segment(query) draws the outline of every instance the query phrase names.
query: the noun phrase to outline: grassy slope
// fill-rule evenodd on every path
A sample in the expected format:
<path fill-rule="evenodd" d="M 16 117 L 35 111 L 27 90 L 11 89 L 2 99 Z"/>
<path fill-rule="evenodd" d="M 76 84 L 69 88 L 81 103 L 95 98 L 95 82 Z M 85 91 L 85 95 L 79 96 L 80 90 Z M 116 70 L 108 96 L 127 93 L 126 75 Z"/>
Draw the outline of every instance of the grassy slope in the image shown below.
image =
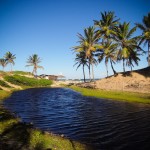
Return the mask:
<path fill-rule="evenodd" d="M 45 133 L 37 129 L 33 128 L 33 126 L 29 124 L 27 124 L 20 122 L 19 118 L 15 118 L 10 112 L 5 109 L 1 107 L 0 108 L 0 149 L 6 150 L 13 149 L 17 149 L 22 150 L 20 149 L 35 150 L 43 150 L 48 149 L 55 150 L 53 149 L 62 150 L 75 150 L 73 149 L 80 150 L 85 150 L 89 149 L 84 145 L 74 141 L 49 133 Z M 33 79 L 16 75 L 14 76 L 5 76 L 8 74 L 3 74 L 4 78 L 8 81 L 14 84 L 20 85 L 23 87 L 27 87 L 46 86 L 51 84 L 53 82 L 50 82 L 46 80 L 42 80 L 40 81 L 36 79 Z M 5 90 L 0 90 L 0 100 L 4 100 L 6 98 L 11 95 L 12 92 L 4 91 Z"/>
<path fill-rule="evenodd" d="M 117 100 L 122 100 L 131 102 L 135 102 L 146 103 L 150 104 L 150 94 L 134 93 L 129 92 L 115 91 L 107 91 L 95 89 L 91 89 L 83 88 L 75 86 L 70 86 L 70 88 L 76 91 L 80 92 L 85 96 L 90 96 L 99 98 L 103 98 Z"/>

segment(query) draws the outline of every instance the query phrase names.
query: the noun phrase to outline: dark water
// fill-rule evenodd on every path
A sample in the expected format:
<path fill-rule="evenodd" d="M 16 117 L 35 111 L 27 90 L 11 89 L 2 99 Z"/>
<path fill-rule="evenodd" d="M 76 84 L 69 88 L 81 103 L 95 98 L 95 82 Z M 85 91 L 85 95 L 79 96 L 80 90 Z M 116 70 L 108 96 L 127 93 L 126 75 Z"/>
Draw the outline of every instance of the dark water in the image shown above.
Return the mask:
<path fill-rule="evenodd" d="M 129 150 L 150 150 L 150 106 L 141 104 L 133 104 L 131 103 L 107 100 L 85 97 L 81 96 L 80 94 L 69 89 L 55 88 L 48 89 L 48 88 L 41 88 L 37 89 L 31 89 L 23 91 L 16 92 L 8 99 L 4 102 L 4 106 L 21 117 L 23 121 L 28 122 L 33 122 L 34 126 L 42 129 L 47 131 L 51 131 L 58 134 L 64 134 L 66 137 L 80 141 L 80 142 L 92 145 L 94 150 L 118 150 L 122 149 Z"/>

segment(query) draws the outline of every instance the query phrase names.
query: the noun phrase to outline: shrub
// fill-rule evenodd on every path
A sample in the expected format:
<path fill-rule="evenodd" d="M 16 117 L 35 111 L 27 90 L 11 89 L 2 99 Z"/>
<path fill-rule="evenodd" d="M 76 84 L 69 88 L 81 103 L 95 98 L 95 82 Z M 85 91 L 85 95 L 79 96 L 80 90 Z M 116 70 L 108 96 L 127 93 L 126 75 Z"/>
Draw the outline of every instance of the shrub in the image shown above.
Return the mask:
<path fill-rule="evenodd" d="M 23 86 L 31 86 L 36 87 L 45 86 L 49 86 L 53 83 L 52 82 L 51 80 L 41 79 L 29 78 L 24 76 L 14 75 L 12 76 L 6 76 L 4 77 L 6 81 L 7 81 L 13 84 Z"/>

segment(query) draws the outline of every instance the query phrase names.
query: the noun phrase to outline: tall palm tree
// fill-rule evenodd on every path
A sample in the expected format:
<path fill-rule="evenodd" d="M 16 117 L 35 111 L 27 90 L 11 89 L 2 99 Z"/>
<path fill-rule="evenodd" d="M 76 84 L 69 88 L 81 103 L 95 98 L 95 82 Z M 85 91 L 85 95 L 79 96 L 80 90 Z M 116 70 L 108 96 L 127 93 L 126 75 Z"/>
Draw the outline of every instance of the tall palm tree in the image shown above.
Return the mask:
<path fill-rule="evenodd" d="M 93 54 L 97 49 L 99 47 L 98 43 L 99 37 L 98 39 L 98 35 L 95 34 L 95 28 L 93 27 L 89 27 L 84 30 L 84 35 L 79 34 L 77 35 L 79 39 L 79 45 L 74 47 L 73 46 L 73 50 L 77 51 L 75 52 L 80 52 L 85 51 L 86 57 L 87 58 L 89 63 L 88 65 L 89 73 L 89 77 L 91 81 L 91 75 L 90 68 L 91 64 L 93 67 L 92 59 L 93 61 L 93 56 L 94 56 Z M 94 78 L 94 72 L 92 72 L 93 76 L 93 80 Z"/>
<path fill-rule="evenodd" d="M 150 66 L 150 13 L 148 13 L 148 15 L 143 17 L 143 24 L 136 23 L 137 27 L 141 29 L 142 30 L 142 34 L 140 44 L 143 43 L 144 43 L 145 46 L 147 43 L 148 47 L 148 57 L 147 58 L 148 62 L 148 66 Z"/>
<path fill-rule="evenodd" d="M 120 23 L 118 21 L 121 19 L 115 19 L 116 17 L 114 14 L 114 12 L 109 11 L 107 12 L 101 13 L 101 19 L 99 21 L 95 20 L 94 21 L 94 25 L 99 28 L 96 32 L 99 36 L 100 37 L 101 37 L 105 40 L 110 39 L 112 36 L 113 35 L 115 34 L 114 28 Z"/>
<path fill-rule="evenodd" d="M 137 37 L 132 37 L 133 33 L 136 31 L 136 27 L 132 27 L 134 28 L 130 29 L 130 23 L 128 23 L 124 22 L 123 24 L 119 24 L 119 26 L 115 29 L 116 33 L 115 38 L 114 36 L 114 40 L 118 43 L 119 54 L 118 52 L 118 60 L 123 60 L 123 70 L 125 73 L 125 61 L 129 59 L 132 55 L 131 55 L 135 50 L 138 51 L 142 50 L 138 45 L 138 41 L 139 37 L 135 36 Z"/>
<path fill-rule="evenodd" d="M 11 73 L 12 71 L 12 65 L 14 65 L 15 64 L 14 59 L 16 59 L 15 54 L 10 53 L 12 52 L 7 52 L 4 57 L 6 59 L 7 63 L 9 63 L 11 67 Z"/>
<path fill-rule="evenodd" d="M 74 65 L 74 66 L 78 64 L 77 69 L 82 65 L 83 74 L 84 78 L 84 83 L 85 81 L 85 72 L 84 67 L 87 66 L 88 66 L 88 62 L 86 58 L 85 52 L 83 51 L 82 51 L 78 53 L 77 52 L 75 60 L 76 62 Z"/>
<path fill-rule="evenodd" d="M 4 70 L 5 66 L 6 68 L 7 63 L 8 63 L 6 59 L 2 58 L 0 60 L 0 64 L 3 68 L 3 72 Z"/>
<path fill-rule="evenodd" d="M 104 60 L 105 58 L 105 64 L 107 72 L 107 78 L 108 76 L 108 63 L 110 60 L 112 70 L 113 70 L 114 75 L 117 74 L 113 66 L 113 62 L 114 64 L 117 60 L 117 55 L 118 53 L 117 48 L 118 44 L 116 43 L 111 42 L 111 40 L 107 40 L 109 41 L 102 42 L 102 49 L 97 50 L 97 52 L 96 56 L 98 56 L 98 61 L 101 62 L 103 58 Z"/>
<path fill-rule="evenodd" d="M 43 67 L 38 65 L 41 61 L 41 60 L 40 56 L 39 58 L 37 54 L 32 54 L 34 55 L 30 56 L 29 57 L 27 60 L 28 65 L 26 65 L 26 67 L 31 66 L 33 66 L 33 69 L 32 74 L 37 75 L 37 70 L 38 68 L 45 69 Z"/>

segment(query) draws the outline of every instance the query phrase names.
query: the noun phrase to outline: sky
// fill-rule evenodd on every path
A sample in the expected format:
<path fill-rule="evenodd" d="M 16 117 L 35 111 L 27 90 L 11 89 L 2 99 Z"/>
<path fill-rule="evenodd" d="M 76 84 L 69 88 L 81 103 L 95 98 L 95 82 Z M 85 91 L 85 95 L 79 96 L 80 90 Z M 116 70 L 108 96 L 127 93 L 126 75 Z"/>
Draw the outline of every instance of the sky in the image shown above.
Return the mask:
<path fill-rule="evenodd" d="M 0 0 L 0 58 L 2 58 L 6 52 L 10 51 L 12 53 L 16 55 L 15 65 L 13 66 L 13 70 L 32 71 L 32 67 L 25 67 L 27 64 L 27 58 L 33 54 L 37 54 L 42 60 L 39 65 L 43 66 L 45 70 L 38 70 L 38 74 L 48 74 L 57 75 L 62 74 L 68 79 L 79 79 L 83 78 L 82 67 L 76 70 L 75 61 L 75 53 L 70 49 L 74 46 L 78 45 L 77 41 L 78 41 L 77 33 L 83 34 L 83 30 L 88 27 L 93 25 L 93 20 L 100 20 L 100 12 L 109 11 L 114 11 L 116 16 L 120 18 L 120 22 L 130 22 L 132 28 L 134 25 L 134 23 L 142 23 L 142 17 L 150 12 L 150 0 Z M 106 69 L 103 61 L 101 64 L 97 65 L 94 69 L 95 78 L 101 78 L 106 76 Z M 134 69 L 138 69 L 142 68 L 147 67 L 146 55 L 140 57 L 141 61 L 139 62 L 139 66 L 135 66 Z M 119 72 L 123 70 L 121 61 L 114 66 L 115 70 Z M 142 32 L 138 29 L 135 35 L 140 35 Z M 109 76 L 112 72 L 110 65 L 109 64 Z M 10 70 L 10 66 L 8 65 L 5 70 L 8 71 Z M 86 76 L 88 79 L 88 71 L 86 68 Z M 147 47 L 142 47 L 146 50 L 147 50 Z M 131 68 L 126 68 L 127 71 Z"/>

